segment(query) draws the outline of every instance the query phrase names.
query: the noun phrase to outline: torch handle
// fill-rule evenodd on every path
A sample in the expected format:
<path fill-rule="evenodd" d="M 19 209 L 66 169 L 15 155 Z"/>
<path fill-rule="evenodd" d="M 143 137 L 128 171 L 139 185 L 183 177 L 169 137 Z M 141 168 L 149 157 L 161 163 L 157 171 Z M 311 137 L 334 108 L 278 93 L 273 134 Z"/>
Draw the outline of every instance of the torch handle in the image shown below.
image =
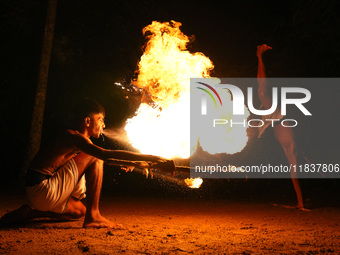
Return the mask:
<path fill-rule="evenodd" d="M 120 160 L 111 158 L 105 161 L 107 162 L 104 163 L 111 165 L 115 165 L 130 166 L 142 168 L 149 168 L 152 163 L 153 162 L 142 161 L 138 161 Z"/>
<path fill-rule="evenodd" d="M 139 168 L 158 168 L 157 166 L 161 167 L 160 168 L 161 171 L 163 169 L 162 165 L 159 165 L 152 162 L 144 161 L 137 161 L 121 160 L 110 158 L 105 163 L 110 165 L 114 165 L 131 166 Z M 174 168 L 174 172 L 190 173 L 190 169 L 192 169 L 192 168 L 185 166 L 175 166 Z M 166 166 L 164 167 L 168 167 L 170 166 Z M 170 171 L 165 171 L 168 172 Z"/>

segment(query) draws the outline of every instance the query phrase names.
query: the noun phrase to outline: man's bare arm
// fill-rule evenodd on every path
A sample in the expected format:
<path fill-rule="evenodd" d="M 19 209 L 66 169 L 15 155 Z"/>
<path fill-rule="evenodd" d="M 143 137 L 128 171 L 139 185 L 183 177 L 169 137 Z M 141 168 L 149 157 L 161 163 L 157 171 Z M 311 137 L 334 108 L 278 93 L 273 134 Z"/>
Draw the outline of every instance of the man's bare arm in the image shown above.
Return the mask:
<path fill-rule="evenodd" d="M 261 102 L 265 109 L 269 109 L 271 106 L 271 100 L 268 94 L 267 88 L 267 84 L 265 68 L 262 58 L 262 54 L 268 50 L 273 48 L 265 44 L 264 44 L 257 47 L 258 67 L 257 78 L 259 86 L 258 89 L 258 95 Z"/>
<path fill-rule="evenodd" d="M 165 159 L 160 157 L 151 155 L 146 155 L 127 151 L 119 150 L 110 150 L 102 148 L 92 143 L 92 141 L 84 136 L 80 134 L 73 134 L 72 137 L 75 146 L 81 151 L 87 154 L 102 160 L 106 161 L 111 158 L 123 160 L 138 161 L 146 161 L 157 162 Z"/>
<path fill-rule="evenodd" d="M 258 65 L 258 69 L 257 76 L 259 84 L 263 83 L 266 83 L 266 76 L 265 67 L 262 58 L 262 54 L 268 50 L 273 48 L 265 44 L 258 46 L 257 49 Z M 266 84 L 262 84 L 264 85 Z"/>

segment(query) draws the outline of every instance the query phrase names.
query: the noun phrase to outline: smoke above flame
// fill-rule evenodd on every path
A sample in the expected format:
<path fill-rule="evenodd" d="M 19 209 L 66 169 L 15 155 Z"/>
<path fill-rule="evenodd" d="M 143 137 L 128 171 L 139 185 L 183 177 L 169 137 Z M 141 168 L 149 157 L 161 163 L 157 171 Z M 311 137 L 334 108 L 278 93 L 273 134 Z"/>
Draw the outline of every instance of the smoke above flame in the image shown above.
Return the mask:
<path fill-rule="evenodd" d="M 202 53 L 192 53 L 187 50 L 187 45 L 189 41 L 188 37 L 182 33 L 180 29 L 181 23 L 173 21 L 161 23 L 154 21 L 143 29 L 143 33 L 147 40 L 143 54 L 138 65 L 138 77 L 134 84 L 145 92 L 141 104 L 134 117 L 127 120 L 125 128 L 130 143 L 142 153 L 162 156 L 168 158 L 189 158 L 196 150 L 197 144 L 194 143 L 190 148 L 190 78 L 210 77 L 209 75 L 214 66 L 211 60 Z M 245 146 L 246 140 L 243 145 L 238 145 L 238 149 L 232 149 L 231 153 L 241 150 Z M 230 139 L 230 135 L 226 141 L 233 141 L 237 138 Z M 203 145 L 202 147 L 209 152 L 209 148 L 205 149 Z M 199 134 L 197 134 L 197 140 L 199 140 Z M 230 152 L 227 150 L 220 152 Z M 210 152 L 217 153 L 215 150 Z"/>

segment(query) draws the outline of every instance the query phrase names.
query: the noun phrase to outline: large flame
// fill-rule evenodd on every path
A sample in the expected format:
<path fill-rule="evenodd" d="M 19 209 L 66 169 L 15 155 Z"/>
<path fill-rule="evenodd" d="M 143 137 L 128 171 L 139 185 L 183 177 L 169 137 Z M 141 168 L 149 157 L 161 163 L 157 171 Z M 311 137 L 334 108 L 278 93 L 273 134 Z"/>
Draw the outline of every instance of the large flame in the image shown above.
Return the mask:
<path fill-rule="evenodd" d="M 190 39 L 180 31 L 181 23 L 173 21 L 161 23 L 154 21 L 142 30 L 148 40 L 142 57 L 139 63 L 138 77 L 135 86 L 142 88 L 146 91 L 144 99 L 152 99 L 153 104 L 142 103 L 137 111 L 136 116 L 128 120 L 125 128 L 129 140 L 135 148 L 139 149 L 141 153 L 157 155 L 169 158 L 187 158 L 195 152 L 197 144 L 190 148 L 190 78 L 209 77 L 209 73 L 214 67 L 210 59 L 201 53 L 191 53 L 185 48 Z M 204 140 L 200 141 L 203 149 L 211 153 L 219 153 L 223 152 L 232 153 L 239 151 L 246 145 L 247 139 L 245 129 L 240 137 L 239 131 L 228 129 L 226 134 L 226 130 L 220 130 L 222 139 L 218 139 L 217 142 L 226 144 L 224 151 L 215 151 L 215 149 L 205 145 Z M 222 116 L 230 116 L 233 114 L 223 112 Z M 230 95 L 225 97 L 231 104 Z M 197 140 L 200 139 L 197 133 Z"/>

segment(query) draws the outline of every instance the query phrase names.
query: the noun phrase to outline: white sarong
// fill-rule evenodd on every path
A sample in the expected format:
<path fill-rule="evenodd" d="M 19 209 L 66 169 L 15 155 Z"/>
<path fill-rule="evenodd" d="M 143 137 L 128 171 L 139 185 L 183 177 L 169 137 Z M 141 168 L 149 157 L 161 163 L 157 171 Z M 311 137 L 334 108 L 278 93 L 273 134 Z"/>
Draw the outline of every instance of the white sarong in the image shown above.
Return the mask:
<path fill-rule="evenodd" d="M 64 213 L 67 208 L 67 205 L 70 198 L 73 197 L 79 200 L 85 198 L 86 187 L 85 184 L 85 178 L 84 174 L 78 183 L 78 170 L 75 161 L 72 159 L 55 171 L 54 175 L 38 184 L 34 186 L 30 187 L 26 187 L 26 193 L 29 204 L 34 208 L 40 211 L 49 211 L 59 213 Z"/>

